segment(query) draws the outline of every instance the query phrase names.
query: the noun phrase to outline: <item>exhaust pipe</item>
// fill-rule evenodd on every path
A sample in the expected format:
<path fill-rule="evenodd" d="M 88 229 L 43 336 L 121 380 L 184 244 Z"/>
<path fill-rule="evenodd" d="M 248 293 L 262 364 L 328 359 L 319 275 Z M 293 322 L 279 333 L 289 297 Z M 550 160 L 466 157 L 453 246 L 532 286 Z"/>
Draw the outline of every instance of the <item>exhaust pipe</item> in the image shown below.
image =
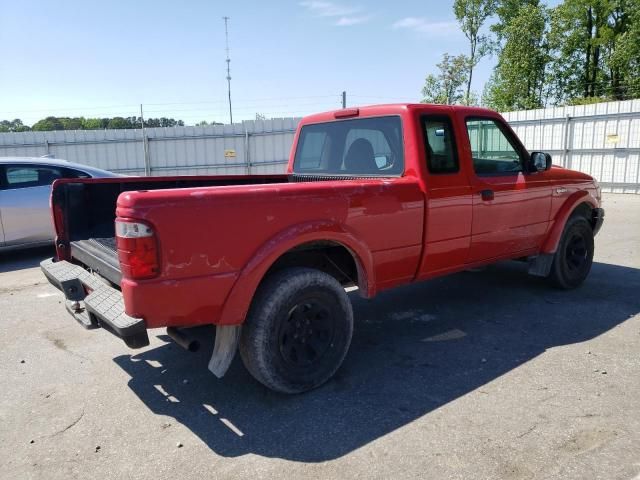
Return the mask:
<path fill-rule="evenodd" d="M 177 328 L 173 327 L 167 327 L 167 333 L 175 342 L 177 344 L 186 350 L 190 352 L 197 352 L 200 347 L 200 343 L 186 334 L 181 330 Z"/>

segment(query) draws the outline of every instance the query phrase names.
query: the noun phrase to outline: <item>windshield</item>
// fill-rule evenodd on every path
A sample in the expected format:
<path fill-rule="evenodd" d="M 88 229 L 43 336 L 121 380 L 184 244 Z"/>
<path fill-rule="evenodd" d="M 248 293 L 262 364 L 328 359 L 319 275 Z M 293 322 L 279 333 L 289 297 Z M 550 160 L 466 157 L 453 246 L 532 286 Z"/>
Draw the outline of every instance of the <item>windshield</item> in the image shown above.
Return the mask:
<path fill-rule="evenodd" d="M 397 176 L 403 174 L 404 166 L 401 120 L 398 116 L 353 119 L 308 125 L 302 128 L 296 151 L 294 162 L 294 173 L 303 174 L 357 176 Z"/>

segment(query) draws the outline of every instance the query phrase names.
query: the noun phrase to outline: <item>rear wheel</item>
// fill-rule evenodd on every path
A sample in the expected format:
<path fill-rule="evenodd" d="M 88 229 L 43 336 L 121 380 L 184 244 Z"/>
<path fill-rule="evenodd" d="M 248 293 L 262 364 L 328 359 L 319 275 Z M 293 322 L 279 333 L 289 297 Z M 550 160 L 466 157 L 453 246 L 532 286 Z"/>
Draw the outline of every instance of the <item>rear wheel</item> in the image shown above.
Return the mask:
<path fill-rule="evenodd" d="M 594 251 L 594 242 L 593 231 L 589 222 L 582 216 L 575 216 L 568 220 L 556 252 L 550 274 L 548 278 L 554 286 L 565 289 L 572 289 L 583 283 L 591 269 Z"/>
<path fill-rule="evenodd" d="M 317 270 L 305 268 L 289 268 L 276 273 L 266 279 L 259 288 L 242 330 L 240 342 L 240 353 L 246 367 L 255 378 L 269 388 L 284 393 L 299 393 L 315 388 L 327 381 L 336 371 L 342 363 L 350 345 L 353 327 L 353 316 L 350 302 L 343 288 L 332 276 Z"/>

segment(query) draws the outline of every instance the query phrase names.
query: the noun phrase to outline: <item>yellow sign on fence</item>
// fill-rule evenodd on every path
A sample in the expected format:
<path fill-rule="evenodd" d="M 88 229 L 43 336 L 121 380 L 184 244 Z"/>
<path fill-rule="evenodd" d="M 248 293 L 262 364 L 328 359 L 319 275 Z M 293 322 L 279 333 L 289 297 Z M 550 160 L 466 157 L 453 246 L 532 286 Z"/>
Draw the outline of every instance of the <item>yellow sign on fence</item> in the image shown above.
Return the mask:
<path fill-rule="evenodd" d="M 228 158 L 235 158 L 236 156 L 236 151 L 233 149 L 225 149 L 224 154 L 225 157 Z"/>

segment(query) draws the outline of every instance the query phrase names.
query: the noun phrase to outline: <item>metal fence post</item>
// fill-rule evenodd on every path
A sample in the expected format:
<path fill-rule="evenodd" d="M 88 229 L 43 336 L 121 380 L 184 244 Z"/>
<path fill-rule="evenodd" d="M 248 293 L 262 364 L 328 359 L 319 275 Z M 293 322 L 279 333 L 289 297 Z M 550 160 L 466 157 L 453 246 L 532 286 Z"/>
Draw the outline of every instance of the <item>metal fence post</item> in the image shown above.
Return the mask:
<path fill-rule="evenodd" d="M 151 169 L 149 153 L 148 144 L 148 138 L 146 132 L 144 121 L 143 110 L 143 106 L 144 105 L 140 104 L 140 117 L 142 132 L 143 151 L 144 157 L 145 176 L 151 176 Z"/>
<path fill-rule="evenodd" d="M 245 122 L 243 122 L 245 133 L 244 158 L 245 156 L 246 169 L 247 175 L 251 175 L 251 168 L 250 157 L 249 146 L 250 148 L 249 139 L 249 133 Z"/>
<path fill-rule="evenodd" d="M 570 125 L 571 117 L 567 114 L 565 118 L 564 136 L 563 143 L 564 159 L 563 166 L 567 168 L 571 168 L 571 163 L 569 143 L 570 139 Z"/>

